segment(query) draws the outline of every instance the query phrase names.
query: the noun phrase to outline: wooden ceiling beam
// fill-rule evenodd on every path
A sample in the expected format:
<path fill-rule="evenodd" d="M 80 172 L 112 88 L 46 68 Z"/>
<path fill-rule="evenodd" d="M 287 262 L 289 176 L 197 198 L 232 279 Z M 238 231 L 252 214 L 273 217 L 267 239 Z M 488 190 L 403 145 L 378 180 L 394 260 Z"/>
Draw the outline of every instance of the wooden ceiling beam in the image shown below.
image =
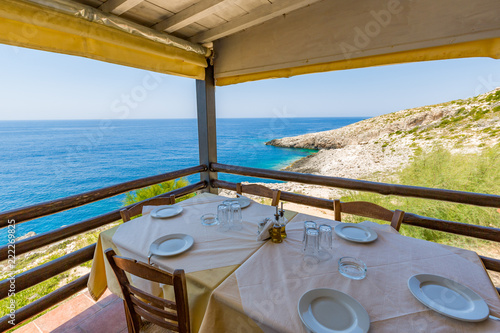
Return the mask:
<path fill-rule="evenodd" d="M 120 15 L 131 9 L 140 3 L 144 1 L 145 0 L 109 0 L 105 2 L 98 8 L 101 10 L 105 12 L 111 13 L 116 15 Z"/>
<path fill-rule="evenodd" d="M 160 31 L 164 31 L 168 33 L 171 33 L 191 24 L 217 11 L 217 7 L 226 0 L 203 0 L 185 9 L 162 21 L 153 26 L 154 29 Z"/>
<path fill-rule="evenodd" d="M 277 0 L 272 3 L 263 5 L 256 8 L 249 13 L 212 29 L 202 32 L 188 39 L 192 42 L 201 43 L 211 42 L 218 39 L 259 24 L 279 16 L 322 0 L 302 0 L 298 1 L 282 0 Z"/>

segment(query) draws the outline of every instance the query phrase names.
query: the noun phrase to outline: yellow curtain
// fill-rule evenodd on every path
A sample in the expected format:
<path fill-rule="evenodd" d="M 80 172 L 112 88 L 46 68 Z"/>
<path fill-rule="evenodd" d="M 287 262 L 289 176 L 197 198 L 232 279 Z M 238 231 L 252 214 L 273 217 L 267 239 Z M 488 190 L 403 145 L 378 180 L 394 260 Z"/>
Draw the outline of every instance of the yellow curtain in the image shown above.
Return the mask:
<path fill-rule="evenodd" d="M 457 58 L 478 57 L 488 57 L 500 59 L 500 37 L 491 39 L 475 41 L 414 50 L 352 59 L 332 62 L 266 71 L 227 77 L 216 77 L 216 85 L 221 86 L 272 78 L 284 78 L 304 74 L 359 68 L 404 63 Z"/>
<path fill-rule="evenodd" d="M 121 65 L 163 73 L 204 80 L 207 63 L 205 56 L 130 34 L 126 32 L 65 14 L 23 1 L 0 0 L 0 43 L 47 51 L 80 56 Z"/>

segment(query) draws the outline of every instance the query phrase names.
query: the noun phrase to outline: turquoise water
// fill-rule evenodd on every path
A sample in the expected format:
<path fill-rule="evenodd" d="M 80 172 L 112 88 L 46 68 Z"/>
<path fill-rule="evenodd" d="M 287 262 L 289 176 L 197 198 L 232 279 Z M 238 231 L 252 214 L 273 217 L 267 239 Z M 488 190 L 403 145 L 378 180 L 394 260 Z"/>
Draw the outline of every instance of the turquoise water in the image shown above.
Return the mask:
<path fill-rule="evenodd" d="M 72 195 L 127 181 L 188 167 L 198 165 L 197 123 L 195 119 L 166 119 L 162 120 L 118 120 L 44 121 L 0 121 L 0 211 L 5 211 Z M 217 119 L 218 161 L 223 163 L 270 169 L 279 169 L 313 152 L 309 150 L 281 148 L 266 146 L 265 142 L 272 139 L 339 128 L 366 118 L 267 118 L 263 119 Z M 17 225 L 16 237 L 21 236 L 30 231 L 42 233 L 117 209 L 122 205 L 123 194 L 81 207 Z M 221 174 L 220 179 L 231 181 L 256 180 L 252 178 Z M 0 244 L 6 244 L 6 228 L 0 231 Z M 199 174 L 188 177 L 191 182 L 199 181 Z"/>

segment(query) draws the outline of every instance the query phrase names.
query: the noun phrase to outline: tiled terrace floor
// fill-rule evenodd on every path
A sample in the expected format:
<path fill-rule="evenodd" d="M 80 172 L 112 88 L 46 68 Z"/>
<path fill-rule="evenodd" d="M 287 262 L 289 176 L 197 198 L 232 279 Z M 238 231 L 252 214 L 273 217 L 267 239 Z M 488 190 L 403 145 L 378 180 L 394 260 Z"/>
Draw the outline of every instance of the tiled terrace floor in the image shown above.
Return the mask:
<path fill-rule="evenodd" d="M 30 323 L 16 330 L 15 333 L 46 333 L 50 332 L 61 333 L 118 333 L 127 332 L 127 327 L 122 300 L 107 290 L 97 303 L 95 302 L 87 291 L 64 303 Z"/>

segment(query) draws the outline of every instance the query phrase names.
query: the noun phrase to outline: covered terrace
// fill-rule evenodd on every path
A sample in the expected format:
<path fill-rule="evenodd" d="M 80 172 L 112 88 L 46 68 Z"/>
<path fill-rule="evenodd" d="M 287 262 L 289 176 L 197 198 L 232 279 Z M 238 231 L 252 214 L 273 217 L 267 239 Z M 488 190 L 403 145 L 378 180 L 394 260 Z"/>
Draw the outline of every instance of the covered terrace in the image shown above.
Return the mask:
<path fill-rule="evenodd" d="M 161 197 L 180 197 L 194 192 L 201 193 L 198 204 L 209 204 L 222 189 L 269 198 L 276 204 L 281 200 L 332 210 L 340 221 L 340 211 L 373 219 L 381 216 L 378 210 L 362 209 L 327 198 L 317 198 L 289 192 L 279 192 L 259 185 L 239 184 L 217 179 L 220 173 L 288 181 L 405 197 L 413 197 L 500 209 L 500 195 L 380 183 L 231 165 L 217 163 L 215 87 L 254 81 L 329 71 L 414 62 L 472 57 L 500 58 L 500 7 L 497 0 L 418 0 L 370 0 L 348 1 L 325 0 L 4 0 L 0 3 L 0 43 L 78 56 L 196 80 L 199 151 L 199 165 L 31 206 L 0 212 L 0 228 L 8 228 L 12 219 L 18 224 L 162 182 L 193 174 L 200 174 L 200 181 L 166 194 Z M 250 272 L 243 265 L 251 264 L 258 252 L 270 250 L 268 243 L 262 243 L 232 268 L 215 274 L 214 283 L 202 302 L 190 297 L 191 331 L 287 331 L 285 323 L 273 322 L 264 313 L 257 316 L 243 298 L 249 292 L 237 287 L 246 282 L 237 271 Z M 398 317 L 384 316 L 377 312 L 377 304 L 363 304 L 368 310 L 374 331 L 399 331 L 403 328 L 450 331 L 457 329 L 500 332 L 498 324 L 491 320 L 470 326 L 418 308 Z M 52 231 L 0 247 L 0 261 L 11 259 L 11 254 L 20 255 L 120 220 L 120 211 L 116 210 Z M 500 315 L 500 300 L 485 270 L 500 272 L 500 260 L 452 249 L 464 262 L 463 270 L 472 264 L 473 279 L 457 271 L 454 277 L 478 292 L 488 303 L 492 314 Z M 105 250 L 94 244 L 15 276 L 15 292 L 19 292 L 93 259 Z M 70 298 L 92 284 L 95 292 L 95 279 L 88 274 L 15 311 L 14 326 L 10 314 L 0 319 L 0 331 L 6 331 Z M 446 221 L 414 214 L 408 210 L 401 218 L 402 225 L 409 225 L 492 241 L 500 243 L 500 229 L 466 224 L 467 216 L 459 221 Z M 301 238 L 302 223 L 312 217 L 292 217 L 288 243 Z M 0 299 L 10 297 L 11 278 L 0 281 Z M 387 238 L 399 240 L 400 235 L 384 229 L 377 232 Z M 406 306 L 402 298 L 391 310 L 386 302 L 383 307 L 390 312 Z M 111 301 L 101 305 L 103 309 L 120 301 L 106 292 Z M 213 323 L 230 322 L 229 317 L 239 318 L 237 322 L 225 327 Z M 294 320 L 301 323 L 296 310 L 297 304 L 293 302 Z M 273 213 L 263 206 L 255 215 Z M 383 211 L 387 221 L 391 220 L 392 212 Z M 75 324 L 71 329 L 81 332 L 84 328 Z M 253 202 L 249 209 L 256 209 L 262 205 Z M 188 284 L 196 278 L 188 272 Z M 422 269 L 412 268 L 412 273 L 422 273 Z M 89 293 L 85 299 L 102 296 Z M 235 300 L 239 305 L 223 307 Z M 280 304 L 275 308 L 278 312 L 286 305 Z M 122 323 L 124 318 L 110 317 Z M 337 222 L 320 221 L 336 226 Z M 433 270 L 440 264 L 433 262 Z M 408 302 L 417 302 L 409 296 Z"/>

